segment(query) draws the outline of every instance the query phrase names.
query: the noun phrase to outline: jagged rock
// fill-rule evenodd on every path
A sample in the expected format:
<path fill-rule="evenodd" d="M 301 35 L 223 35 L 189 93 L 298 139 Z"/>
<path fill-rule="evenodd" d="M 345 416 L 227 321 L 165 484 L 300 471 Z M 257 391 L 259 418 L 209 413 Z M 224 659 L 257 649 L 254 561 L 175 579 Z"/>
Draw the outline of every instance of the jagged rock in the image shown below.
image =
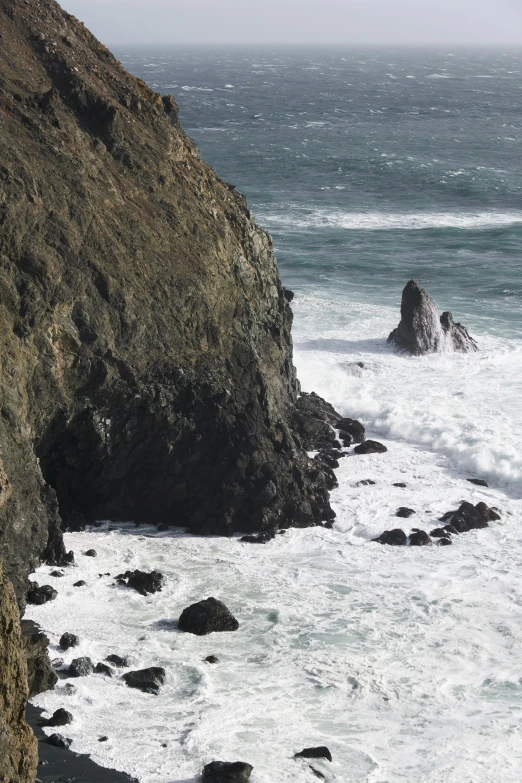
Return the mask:
<path fill-rule="evenodd" d="M 80 657 L 72 661 L 69 667 L 68 674 L 71 677 L 80 677 L 87 676 L 93 673 L 94 669 L 93 663 L 89 657 Z"/>
<path fill-rule="evenodd" d="M 28 695 L 27 668 L 19 619 L 20 615 L 12 583 L 4 576 L 0 560 L 0 747 L 0 780 L 9 783 L 33 783 L 36 776 L 38 759 L 37 742 L 26 722 L 25 715 L 25 708 Z"/>
<path fill-rule="evenodd" d="M 72 739 L 64 737 L 62 734 L 55 733 L 47 737 L 47 741 L 49 744 L 59 748 L 69 748 L 72 743 Z"/>
<path fill-rule="evenodd" d="M 338 425 L 340 432 L 341 439 L 347 436 L 349 436 L 352 442 L 357 443 L 362 443 L 365 439 L 365 426 L 360 422 L 350 418 L 342 418 Z"/>
<path fill-rule="evenodd" d="M 106 676 L 113 677 L 114 673 L 115 673 L 113 669 L 106 664 L 99 661 L 94 668 L 94 673 L 101 674 Z"/>
<path fill-rule="evenodd" d="M 55 599 L 58 594 L 56 590 L 52 586 L 48 585 L 39 586 L 37 583 L 31 582 L 30 587 L 27 593 L 27 602 L 31 604 L 41 605 Z"/>
<path fill-rule="evenodd" d="M 467 532 L 474 529 L 479 529 L 488 527 L 490 521 L 494 521 L 501 518 L 499 514 L 494 510 L 489 508 L 483 501 L 474 506 L 468 502 L 462 502 L 458 510 L 445 513 L 440 520 L 448 523 L 459 533 Z"/>
<path fill-rule="evenodd" d="M 252 765 L 242 762 L 228 762 L 214 761 L 204 767 L 202 777 L 202 783 L 247 783 L 250 779 L 253 769 Z"/>
<path fill-rule="evenodd" d="M 308 451 L 326 450 L 339 445 L 334 430 L 342 419 L 341 415 L 327 402 L 318 395 L 314 392 L 302 394 L 297 401 L 293 417 L 293 427 L 300 437 L 304 448 Z"/>
<path fill-rule="evenodd" d="M 27 663 L 29 691 L 29 695 L 33 696 L 51 689 L 55 686 L 58 678 L 49 659 L 48 653 L 49 639 L 41 630 L 36 623 L 30 620 L 22 620 L 21 624 L 24 649 Z"/>
<path fill-rule="evenodd" d="M 330 454 L 326 451 L 321 451 L 317 456 L 316 454 L 315 460 L 327 465 L 330 469 L 334 470 L 339 467 L 339 463 L 337 459 L 330 456 Z"/>
<path fill-rule="evenodd" d="M 467 478 L 466 480 L 471 483 L 478 486 L 488 487 L 489 486 L 487 482 L 485 480 L 481 479 L 471 478 Z"/>
<path fill-rule="evenodd" d="M 330 750 L 325 746 L 318 747 L 310 748 L 305 749 L 300 752 L 295 754 L 294 758 L 308 758 L 325 759 L 332 762 L 332 756 Z"/>
<path fill-rule="evenodd" d="M 117 575 L 115 578 L 118 583 L 134 589 L 143 595 L 147 595 L 161 591 L 164 584 L 164 577 L 160 572 L 155 570 L 149 573 L 135 569 L 134 571 L 126 571 L 125 573 Z"/>
<path fill-rule="evenodd" d="M 388 451 L 387 447 L 379 442 L 371 440 L 367 440 L 362 443 L 354 448 L 354 452 L 361 455 L 366 454 L 383 453 Z"/>
<path fill-rule="evenodd" d="M 47 725 L 55 727 L 67 725 L 71 723 L 73 719 L 73 715 L 62 707 L 54 712 L 51 718 L 46 721 Z"/>
<path fill-rule="evenodd" d="M 431 544 L 431 539 L 429 535 L 424 531 L 415 529 L 409 536 L 409 540 L 410 546 L 423 546 Z"/>
<path fill-rule="evenodd" d="M 151 667 L 141 670 L 128 672 L 122 676 L 128 687 L 141 690 L 141 691 L 153 694 L 158 694 L 160 686 L 164 684 L 166 675 L 165 669 L 159 667 Z"/>
<path fill-rule="evenodd" d="M 440 315 L 433 301 L 426 290 L 422 288 L 415 281 L 410 280 L 405 287 L 402 294 L 401 313 L 401 320 L 398 327 L 389 334 L 388 342 L 393 343 L 399 348 L 414 355 L 420 355 L 439 352 L 473 352 L 478 350 L 477 344 L 462 325 L 454 322 L 451 313 L 445 312 Z"/>
<path fill-rule="evenodd" d="M 401 529 L 394 529 L 390 531 L 385 531 L 377 538 L 372 540 L 381 544 L 395 546 L 402 546 L 406 545 L 407 541 L 407 537 L 405 532 Z"/>
<path fill-rule="evenodd" d="M 415 514 L 416 513 L 414 510 L 407 507 L 401 507 L 396 511 L 396 516 L 402 518 L 408 518 Z"/>
<path fill-rule="evenodd" d="M 129 665 L 127 657 L 123 657 L 116 654 L 110 654 L 105 660 L 119 668 L 124 668 Z"/>
<path fill-rule="evenodd" d="M 97 553 L 96 550 L 92 549 L 88 549 L 84 554 L 85 556 L 92 557 L 92 558 L 97 557 Z"/>
<path fill-rule="evenodd" d="M 210 655 L 205 658 L 205 662 L 209 663 L 210 664 L 217 664 L 219 661 L 218 657 L 217 657 L 214 655 Z"/>
<path fill-rule="evenodd" d="M 65 632 L 61 637 L 59 641 L 59 645 L 61 649 L 66 650 L 73 647 L 78 646 L 80 641 L 78 636 L 69 632 Z"/>
<path fill-rule="evenodd" d="M 197 635 L 206 635 L 215 632 L 229 632 L 238 630 L 239 626 L 239 622 L 231 613 L 224 603 L 212 597 L 192 605 L 183 610 L 178 622 L 179 629 Z"/>

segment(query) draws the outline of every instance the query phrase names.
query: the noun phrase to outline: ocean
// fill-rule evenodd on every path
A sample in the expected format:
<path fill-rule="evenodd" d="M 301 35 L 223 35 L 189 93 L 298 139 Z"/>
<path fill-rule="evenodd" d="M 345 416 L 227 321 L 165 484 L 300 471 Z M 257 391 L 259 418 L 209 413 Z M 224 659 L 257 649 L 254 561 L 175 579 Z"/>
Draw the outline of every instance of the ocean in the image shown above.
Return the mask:
<path fill-rule="evenodd" d="M 317 391 L 345 415 L 363 420 L 370 435 L 388 445 L 388 454 L 342 459 L 332 500 L 338 516 L 333 530 L 293 530 L 262 547 L 239 544 L 236 539 L 194 538 L 182 532 L 107 523 L 87 532 L 66 534 L 66 545 L 76 551 L 78 567 L 59 580 L 43 565 L 36 576 L 60 589 L 56 601 L 26 610 L 48 632 L 54 652 L 66 661 L 84 654 L 101 661 L 109 652 L 129 655 L 133 668 L 161 664 L 167 671 L 167 683 L 157 698 L 130 690 L 117 678 L 92 677 L 78 680 L 73 695 L 60 687 L 33 700 L 49 711 L 66 705 L 75 721 L 64 729 L 78 752 L 88 752 L 100 764 L 129 772 L 143 783 L 194 783 L 204 763 L 216 759 L 253 763 L 252 783 L 303 783 L 319 779 L 307 763 L 292 756 L 304 747 L 328 745 L 334 761 L 312 763 L 325 780 L 341 783 L 512 783 L 521 779 L 522 639 L 522 327 L 522 51 L 441 49 L 193 48 L 117 50 L 122 64 L 161 93 L 172 92 L 179 101 L 182 124 L 220 175 L 245 193 L 257 222 L 272 234 L 283 283 L 293 290 L 295 364 L 304 391 Z M 428 290 L 441 310 L 451 310 L 479 343 L 479 353 L 409 357 L 396 353 L 385 340 L 398 321 L 402 288 L 411 277 Z M 465 499 L 501 508 L 501 522 L 457 537 L 451 547 L 387 548 L 370 540 L 390 527 L 433 529 L 442 515 Z M 223 599 L 240 621 L 239 633 L 190 638 L 176 631 L 176 620 L 184 606 L 209 595 Z M 160 569 L 168 578 L 164 592 L 147 598 L 113 586 L 112 575 L 130 568 Z M 64 630 L 80 635 L 81 646 L 62 654 L 56 643 Z M 394 519 L 398 506 L 409 506 L 417 512 L 410 520 Z M 465 478 L 487 479 L 488 488 L 471 485 Z M 92 546 L 99 552 L 96 561 L 80 554 Z M 346 365 L 355 361 L 365 364 L 357 376 Z M 203 662 L 212 653 L 221 659 L 214 667 Z M 71 586 L 84 578 L 87 588 Z"/>

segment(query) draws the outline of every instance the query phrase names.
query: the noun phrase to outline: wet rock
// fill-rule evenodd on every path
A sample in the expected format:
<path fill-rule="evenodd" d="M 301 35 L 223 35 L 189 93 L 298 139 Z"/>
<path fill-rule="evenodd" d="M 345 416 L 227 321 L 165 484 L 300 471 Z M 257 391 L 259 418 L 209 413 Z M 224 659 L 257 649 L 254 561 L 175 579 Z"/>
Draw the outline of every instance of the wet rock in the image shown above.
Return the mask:
<path fill-rule="evenodd" d="M 59 645 L 62 650 L 66 650 L 73 647 L 78 646 L 80 641 L 78 636 L 71 633 L 65 632 L 61 637 L 59 641 Z"/>
<path fill-rule="evenodd" d="M 366 480 L 361 480 L 354 485 L 356 487 L 367 486 L 374 485 L 377 483 L 373 480 L 369 479 L 364 479 Z"/>
<path fill-rule="evenodd" d="M 294 758 L 308 758 L 325 759 L 332 762 L 332 756 L 330 750 L 325 746 L 318 746 L 320 747 L 309 748 L 305 749 L 300 752 L 295 754 Z"/>
<path fill-rule="evenodd" d="M 80 677 L 87 676 L 93 673 L 94 667 L 92 662 L 89 657 L 80 657 L 72 661 L 69 667 L 68 674 L 71 677 Z"/>
<path fill-rule="evenodd" d="M 109 677 L 113 677 L 114 673 L 115 673 L 113 669 L 105 663 L 99 662 L 94 668 L 94 673 L 104 675 Z"/>
<path fill-rule="evenodd" d="M 116 654 L 110 654 L 105 660 L 119 668 L 124 668 L 128 666 L 128 658 L 120 656 Z"/>
<path fill-rule="evenodd" d="M 85 556 L 92 557 L 97 557 L 97 553 L 96 550 L 92 549 L 90 549 L 85 552 L 84 553 Z"/>
<path fill-rule="evenodd" d="M 443 527 L 443 528 L 446 532 L 452 535 L 459 535 L 459 534 L 458 530 L 452 525 L 448 524 Z"/>
<path fill-rule="evenodd" d="M 66 575 L 62 572 L 57 570 L 54 570 L 50 572 L 50 575 L 56 578 L 64 577 Z"/>
<path fill-rule="evenodd" d="M 328 452 L 323 451 L 316 455 L 315 459 L 327 465 L 330 469 L 334 470 L 339 467 L 339 463 L 337 459 L 330 456 Z"/>
<path fill-rule="evenodd" d="M 343 440 L 348 435 L 352 442 L 357 443 L 363 443 L 365 439 L 365 428 L 363 424 L 357 420 L 349 418 L 342 418 L 337 427 L 340 431 L 340 436 Z"/>
<path fill-rule="evenodd" d="M 212 597 L 185 608 L 178 621 L 178 625 L 181 630 L 198 635 L 206 635 L 215 632 L 229 632 L 238 630 L 239 626 L 239 622 L 231 613 L 224 603 Z"/>
<path fill-rule="evenodd" d="M 158 571 L 147 572 L 138 570 L 126 571 L 125 573 L 117 575 L 115 578 L 118 583 L 134 589 L 143 595 L 152 594 L 162 590 L 164 583 L 164 576 Z"/>
<path fill-rule="evenodd" d="M 500 519 L 500 515 L 494 510 L 489 508 L 485 503 L 481 502 L 473 506 L 473 504 L 468 502 L 462 502 L 458 510 L 448 512 L 441 517 L 441 521 L 448 523 L 460 533 L 467 532 L 474 529 L 480 529 L 488 527 L 490 521 L 494 521 Z"/>
<path fill-rule="evenodd" d="M 309 768 L 315 776 L 316 777 L 323 780 L 326 780 L 326 776 L 323 773 L 316 769 L 311 765 L 309 765 Z"/>
<path fill-rule="evenodd" d="M 293 417 L 293 427 L 299 436 L 304 447 L 308 451 L 317 451 L 331 448 L 337 444 L 336 435 L 334 429 L 342 419 L 341 415 L 337 413 L 333 407 L 318 395 L 313 392 L 309 394 L 303 393 L 297 401 Z"/>
<path fill-rule="evenodd" d="M 47 738 L 47 741 L 49 744 L 59 748 L 69 748 L 72 743 L 72 739 L 64 737 L 62 734 L 54 733 Z"/>
<path fill-rule="evenodd" d="M 407 507 L 401 507 L 396 511 L 396 516 L 402 518 L 408 518 L 415 514 L 416 513 L 414 510 Z"/>
<path fill-rule="evenodd" d="M 252 765 L 242 762 L 228 762 L 214 761 L 204 767 L 202 777 L 202 783 L 246 783 L 250 780 L 253 769 Z"/>
<path fill-rule="evenodd" d="M 105 735 L 98 738 L 99 743 L 100 742 L 104 742 L 108 741 L 109 737 Z"/>
<path fill-rule="evenodd" d="M 407 542 L 407 537 L 405 532 L 401 529 L 394 529 L 390 531 L 385 531 L 377 538 L 372 540 L 384 545 L 397 546 L 405 546 Z"/>
<path fill-rule="evenodd" d="M 341 362 L 337 364 L 347 375 L 355 377 L 363 377 L 363 371 L 365 366 L 363 362 Z"/>
<path fill-rule="evenodd" d="M 81 587 L 86 585 L 87 583 L 83 580 L 79 580 L 72 585 L 75 587 Z"/>
<path fill-rule="evenodd" d="M 140 690 L 147 693 L 158 694 L 160 686 L 164 684 L 166 675 L 165 669 L 159 667 L 150 667 L 145 669 L 126 673 L 123 678 L 128 687 Z"/>
<path fill-rule="evenodd" d="M 409 540 L 410 546 L 423 546 L 431 544 L 431 539 L 429 535 L 425 531 L 416 529 L 409 535 Z"/>
<path fill-rule="evenodd" d="M 41 605 L 55 599 L 58 594 L 56 590 L 52 586 L 48 585 L 39 586 L 36 582 L 30 582 L 30 586 L 27 595 L 27 602 L 31 604 Z"/>
<path fill-rule="evenodd" d="M 46 721 L 47 725 L 55 727 L 62 726 L 70 724 L 73 720 L 73 715 L 62 707 L 54 712 L 51 718 Z"/>
<path fill-rule="evenodd" d="M 444 538 L 440 538 L 438 543 L 439 543 L 440 546 L 445 546 L 452 545 L 453 542 L 452 541 L 450 538 L 446 538 L 442 537 Z"/>
<path fill-rule="evenodd" d="M 205 662 L 209 663 L 210 664 L 216 664 L 219 662 L 219 658 L 217 656 L 213 655 L 209 655 L 209 656 L 205 658 Z"/>
<path fill-rule="evenodd" d="M 276 532 L 268 531 L 264 533 L 247 535 L 244 536 L 239 539 L 243 542 L 257 544 L 264 544 L 270 541 L 275 538 Z"/>
<path fill-rule="evenodd" d="M 406 488 L 407 486 L 407 484 L 402 482 L 396 482 L 398 483 L 394 483 L 393 486 L 399 488 Z"/>
<path fill-rule="evenodd" d="M 366 454 L 383 453 L 388 451 L 387 447 L 379 442 L 371 440 L 367 440 L 355 447 L 354 452 L 362 455 Z"/>
<path fill-rule="evenodd" d="M 485 480 L 481 479 L 471 478 L 467 478 L 466 481 L 478 486 L 488 487 L 489 485 L 488 484 Z"/>
<path fill-rule="evenodd" d="M 436 528 L 430 532 L 430 537 L 433 538 L 449 538 L 450 536 L 449 531 L 444 528 Z"/>
<path fill-rule="evenodd" d="M 401 320 L 397 328 L 390 333 L 388 341 L 404 351 L 417 355 L 448 351 L 463 352 L 473 352 L 478 350 L 477 344 L 462 325 L 454 322 L 451 313 L 447 312 L 440 315 L 433 301 L 426 290 L 422 288 L 415 281 L 410 280 L 405 287 L 402 294 L 401 313 Z"/>
<path fill-rule="evenodd" d="M 55 686 L 58 678 L 49 659 L 48 653 L 49 639 L 41 630 L 37 624 L 30 620 L 21 620 L 22 638 L 28 673 L 29 695 L 33 696 L 51 689 Z"/>
<path fill-rule="evenodd" d="M 284 287 L 283 291 L 285 298 L 288 302 L 292 302 L 295 296 L 294 292 L 288 288 Z"/>

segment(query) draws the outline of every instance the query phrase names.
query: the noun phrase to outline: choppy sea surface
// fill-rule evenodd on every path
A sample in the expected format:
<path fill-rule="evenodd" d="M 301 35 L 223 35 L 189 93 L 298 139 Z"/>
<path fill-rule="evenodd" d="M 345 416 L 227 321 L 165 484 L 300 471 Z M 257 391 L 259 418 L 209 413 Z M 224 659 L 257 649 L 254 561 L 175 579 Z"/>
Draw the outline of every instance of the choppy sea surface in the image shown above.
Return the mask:
<path fill-rule="evenodd" d="M 46 709 L 69 708 L 75 721 L 64 729 L 77 751 L 90 753 L 97 762 L 130 772 L 144 783 L 192 783 L 209 760 L 244 760 L 254 764 L 253 783 L 301 783 L 318 779 L 307 763 L 292 758 L 303 747 L 328 744 L 335 761 L 312 763 L 327 780 L 342 783 L 512 783 L 521 779 L 522 641 L 522 191 L 522 51 L 297 49 L 119 50 L 123 65 L 161 92 L 173 92 L 180 103 L 181 122 L 219 173 L 246 194 L 258 222 L 272 233 L 284 284 L 293 289 L 295 362 L 304 391 L 318 391 L 346 415 L 362 419 L 371 435 L 388 445 L 388 454 L 342 459 L 332 502 L 338 516 L 333 530 L 291 531 L 260 548 L 241 544 L 235 539 L 204 539 L 115 524 L 66 536 L 78 564 L 59 579 L 43 566 L 35 578 L 60 590 L 55 602 L 27 610 L 49 633 L 54 653 L 67 661 L 84 653 L 99 661 L 111 652 L 128 655 L 133 668 L 160 664 L 167 670 L 167 683 L 157 697 L 129 690 L 121 680 L 94 676 L 75 681 L 76 693 L 67 695 L 62 686 L 34 700 Z M 451 310 L 479 342 L 481 352 L 471 355 L 440 354 L 414 359 L 395 353 L 385 340 L 398 321 L 401 290 L 412 276 L 429 290 L 441 310 Z M 390 527 L 433 529 L 439 516 L 465 499 L 500 507 L 503 520 L 455 539 L 452 547 L 384 548 L 369 540 Z M 239 632 L 200 639 L 176 631 L 176 619 L 187 604 L 210 595 L 223 599 L 241 622 Z M 131 567 L 158 568 L 168 577 L 164 592 L 146 598 L 113 584 L 113 576 Z M 81 646 L 62 655 L 56 644 L 64 630 L 80 635 Z M 416 509 L 410 521 L 394 518 L 399 505 Z M 346 370 L 349 362 L 364 362 L 360 377 Z M 468 484 L 468 477 L 486 478 L 489 489 Z M 81 555 L 91 546 L 99 552 L 96 560 Z M 221 659 L 214 667 L 203 662 L 210 653 Z M 356 486 L 361 479 L 373 479 L 374 485 Z"/>

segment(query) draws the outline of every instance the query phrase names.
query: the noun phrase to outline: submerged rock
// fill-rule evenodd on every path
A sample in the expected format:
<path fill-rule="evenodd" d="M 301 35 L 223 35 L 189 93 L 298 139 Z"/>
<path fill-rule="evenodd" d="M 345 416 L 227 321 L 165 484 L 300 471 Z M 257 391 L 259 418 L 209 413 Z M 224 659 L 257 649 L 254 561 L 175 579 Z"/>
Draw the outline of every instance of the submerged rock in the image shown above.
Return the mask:
<path fill-rule="evenodd" d="M 309 748 L 305 749 L 300 752 L 295 754 L 294 758 L 308 758 L 325 759 L 332 763 L 332 756 L 330 750 L 325 746 L 318 746 L 320 747 Z"/>
<path fill-rule="evenodd" d="M 184 609 L 178 621 L 178 627 L 182 630 L 197 635 L 206 635 L 215 632 L 228 632 L 237 631 L 239 627 L 239 623 L 229 610 L 224 603 L 212 597 L 210 597 Z"/>
<path fill-rule="evenodd" d="M 242 762 L 227 762 L 215 761 L 206 765 L 203 770 L 202 779 L 202 783 L 249 783 L 253 769 L 252 765 Z"/>
<path fill-rule="evenodd" d="M 143 595 L 152 594 L 162 590 L 164 583 L 164 577 L 159 571 L 145 572 L 137 569 L 133 571 L 128 570 L 124 573 L 117 575 L 115 578 L 118 583 L 134 589 Z"/>
<path fill-rule="evenodd" d="M 367 440 L 362 443 L 354 448 L 354 452 L 361 455 L 368 454 L 380 453 L 384 453 L 388 451 L 387 447 L 379 442 L 371 440 Z"/>
<path fill-rule="evenodd" d="M 397 546 L 405 546 L 407 542 L 407 536 L 405 532 L 401 529 L 394 529 L 390 531 L 385 531 L 377 538 L 373 539 L 373 541 L 384 545 Z"/>
<path fill-rule="evenodd" d="M 123 678 L 128 687 L 138 689 L 144 692 L 154 694 L 158 694 L 160 686 L 164 684 L 166 675 L 165 669 L 161 667 L 150 667 L 142 670 L 132 671 L 125 674 Z"/>
<path fill-rule="evenodd" d="M 489 486 L 487 482 L 486 481 L 482 479 L 472 478 L 467 478 L 466 480 L 471 483 L 478 486 L 488 487 Z"/>
<path fill-rule="evenodd" d="M 454 322 L 451 313 L 447 312 L 440 315 L 435 304 L 426 290 L 422 288 L 415 281 L 410 280 L 405 287 L 402 294 L 401 313 L 401 320 L 398 327 L 389 334 L 388 342 L 393 343 L 399 348 L 414 355 L 420 355 L 441 352 L 474 352 L 478 350 L 477 344 L 462 325 Z"/>

